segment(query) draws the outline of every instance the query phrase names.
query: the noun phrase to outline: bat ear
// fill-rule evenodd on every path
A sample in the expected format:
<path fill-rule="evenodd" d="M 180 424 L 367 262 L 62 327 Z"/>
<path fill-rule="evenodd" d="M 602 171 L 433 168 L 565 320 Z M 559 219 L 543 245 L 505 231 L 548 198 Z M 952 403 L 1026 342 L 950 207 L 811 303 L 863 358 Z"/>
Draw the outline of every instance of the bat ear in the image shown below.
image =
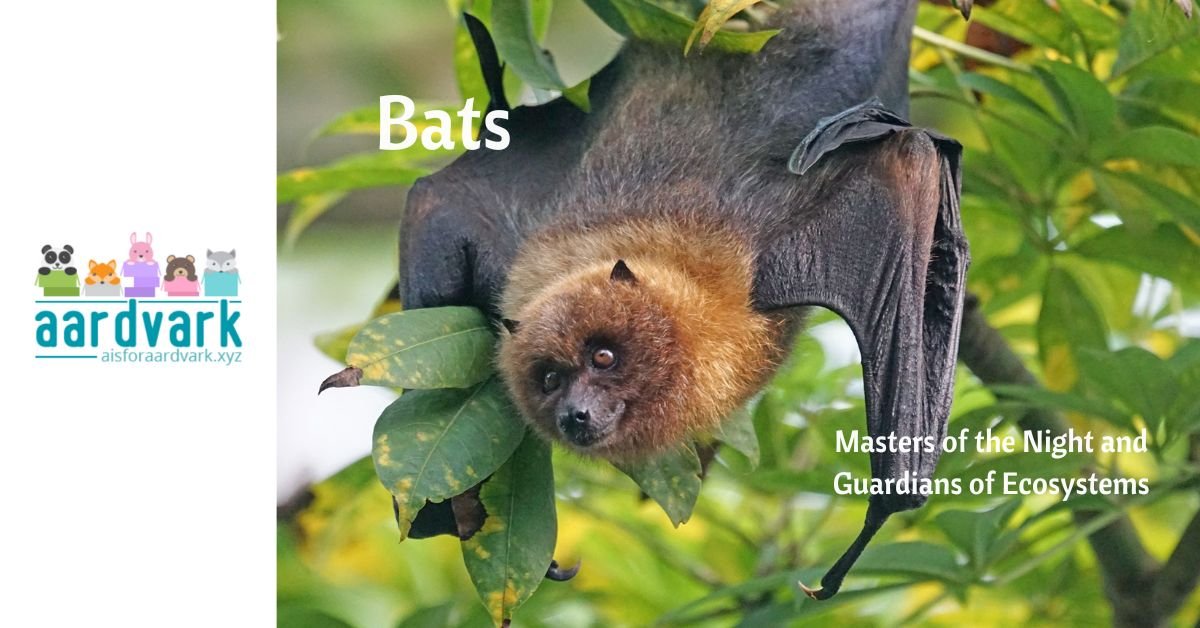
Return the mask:
<path fill-rule="evenodd" d="M 626 264 L 624 260 L 618 260 L 612 269 L 610 276 L 610 280 L 614 282 L 620 282 L 637 283 L 636 277 Z"/>
<path fill-rule="evenodd" d="M 519 321 L 517 321 L 505 318 L 502 318 L 501 321 L 502 324 L 509 334 L 516 334 L 520 324 Z"/>

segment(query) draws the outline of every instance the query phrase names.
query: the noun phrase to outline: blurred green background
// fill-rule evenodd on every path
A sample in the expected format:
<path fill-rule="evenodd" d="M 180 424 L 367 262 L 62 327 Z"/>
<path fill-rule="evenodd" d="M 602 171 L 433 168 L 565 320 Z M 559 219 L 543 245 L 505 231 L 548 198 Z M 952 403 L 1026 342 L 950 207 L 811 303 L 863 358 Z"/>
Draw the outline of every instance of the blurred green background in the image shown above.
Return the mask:
<path fill-rule="evenodd" d="M 1011 0 L 978 6 L 969 27 L 950 7 L 922 4 L 912 61 L 913 121 L 959 138 L 966 147 L 963 216 L 973 258 L 968 287 L 979 296 L 984 314 L 1042 385 L 995 392 L 961 367 L 950 431 L 991 426 L 1010 433 L 1029 411 L 1051 413 L 1069 425 L 1103 434 L 1152 433 L 1149 453 L 1066 457 L 945 455 L 938 475 L 971 477 L 996 468 L 1035 477 L 1070 477 L 1086 468 L 1102 475 L 1150 478 L 1151 496 L 1130 500 L 937 496 L 921 510 L 892 517 L 836 598 L 817 604 L 798 594 L 797 580 L 814 583 L 856 534 L 866 501 L 832 495 L 832 476 L 843 469 L 867 475 L 867 457 L 834 454 L 834 432 L 862 427 L 861 368 L 844 324 L 826 312 L 800 341 L 792 362 L 769 387 L 753 414 L 763 453 L 756 469 L 736 452 L 720 450 L 691 521 L 678 529 L 622 475 L 606 465 L 555 453 L 559 524 L 558 561 L 584 567 L 569 583 L 546 582 L 517 615 L 516 626 L 555 626 L 996 625 L 1088 626 L 1113 624 L 1113 597 L 1157 600 L 1150 591 L 1180 542 L 1200 549 L 1200 437 L 1200 189 L 1200 30 L 1169 1 Z M 462 64 L 455 13 L 443 2 L 345 0 L 335 3 L 279 2 L 278 140 L 281 198 L 295 199 L 280 205 L 279 626 L 484 626 L 490 623 L 462 564 L 458 540 L 447 537 L 398 544 L 389 498 L 367 458 L 372 423 L 393 395 L 365 388 L 309 397 L 322 378 L 338 369 L 345 338 L 336 331 L 365 321 L 395 278 L 397 237 L 404 185 L 361 187 L 342 182 L 292 195 L 284 188 L 357 154 L 372 158 L 377 141 L 370 124 L 351 124 L 343 117 L 393 93 L 457 107 Z M 577 0 L 553 1 L 543 38 L 568 85 L 583 80 L 610 58 L 621 41 Z M 1085 508 L 1131 533 L 1104 537 L 1124 563 L 1102 569 L 1074 510 Z M 1197 626 L 1200 604 L 1193 580 L 1168 625 Z M 453 155 L 426 155 L 419 164 L 391 154 L 373 166 L 433 170 Z M 539 97 L 512 79 L 513 92 L 529 102 Z M 686 12 L 694 3 L 662 3 Z"/>

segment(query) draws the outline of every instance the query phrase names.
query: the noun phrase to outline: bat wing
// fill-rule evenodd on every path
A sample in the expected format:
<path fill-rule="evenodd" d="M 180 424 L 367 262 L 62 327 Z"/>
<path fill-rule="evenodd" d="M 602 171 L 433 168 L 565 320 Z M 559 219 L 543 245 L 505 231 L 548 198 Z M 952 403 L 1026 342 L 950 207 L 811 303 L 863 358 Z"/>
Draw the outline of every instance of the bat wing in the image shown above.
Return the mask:
<path fill-rule="evenodd" d="M 582 154 L 584 114 L 562 99 L 537 107 L 521 107 L 511 111 L 506 126 L 512 141 L 504 150 L 481 149 L 464 154 L 448 166 L 416 182 L 408 194 L 401 230 L 400 297 L 406 309 L 459 305 L 474 306 L 496 316 L 495 306 L 509 267 L 524 234 L 524 213 L 537 211 L 558 189 Z"/>
<path fill-rule="evenodd" d="M 934 452 L 872 452 L 871 467 L 874 478 L 930 478 L 935 471 L 951 400 L 964 293 L 963 282 L 969 258 L 959 214 L 961 146 L 951 139 L 915 128 L 874 101 L 822 120 L 793 153 L 788 169 L 799 176 L 796 185 L 818 186 L 762 249 L 756 273 L 754 295 L 757 307 L 766 310 L 806 304 L 831 308 L 847 321 L 856 336 L 862 356 L 868 430 L 871 436 L 936 437 Z M 872 536 L 892 513 L 922 506 L 925 494 L 871 495 L 863 531 L 810 595 L 821 600 L 832 596 Z"/>
<path fill-rule="evenodd" d="M 538 107 L 519 107 L 510 111 L 508 121 L 501 123 L 510 134 L 510 145 L 501 151 L 484 148 L 463 154 L 448 166 L 416 182 L 408 193 L 400 240 L 400 274 L 396 291 L 405 309 L 460 305 L 477 307 L 497 318 L 496 305 L 512 260 L 529 226 L 537 220 L 527 214 L 539 211 L 566 180 L 585 148 L 585 114 L 562 98 Z M 470 509 L 478 504 L 477 491 L 471 491 L 441 503 L 426 503 L 412 524 L 411 537 L 418 538 L 447 534 L 468 538 L 472 532 Z M 488 111 L 509 109 L 503 91 L 501 66 L 486 28 L 470 15 L 463 16 L 475 44 L 490 97 Z M 593 92 L 604 92 L 606 87 L 593 83 Z"/>
<path fill-rule="evenodd" d="M 475 306 L 496 316 L 495 306 L 510 265 L 528 225 L 537 222 L 528 214 L 537 213 L 565 182 L 584 150 L 587 115 L 562 98 L 543 105 L 511 109 L 508 120 L 500 123 L 509 133 L 510 144 L 502 151 L 484 147 L 464 154 L 440 171 L 418 180 L 409 192 L 401 228 L 400 297 L 406 309 L 455 305 Z M 502 86 L 502 69 L 486 28 L 469 14 L 464 17 L 480 58 L 482 73 L 490 95 L 488 111 L 508 109 Z M 593 93 L 607 89 L 593 81 Z"/>

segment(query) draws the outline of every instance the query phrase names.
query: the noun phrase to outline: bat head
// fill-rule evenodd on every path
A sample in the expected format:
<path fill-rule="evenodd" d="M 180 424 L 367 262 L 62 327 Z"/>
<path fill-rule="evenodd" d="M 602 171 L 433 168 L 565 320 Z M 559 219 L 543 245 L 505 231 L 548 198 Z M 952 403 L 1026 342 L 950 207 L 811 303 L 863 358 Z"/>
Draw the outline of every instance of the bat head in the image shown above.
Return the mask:
<path fill-rule="evenodd" d="M 660 282 L 644 280 L 622 260 L 588 268 L 546 288 L 504 324 L 499 353 L 499 366 L 521 414 L 545 436 L 583 454 L 621 460 L 638 458 L 684 439 L 692 426 L 683 416 L 694 357 L 681 326 L 677 300 Z M 647 279 L 654 274 L 644 267 Z"/>

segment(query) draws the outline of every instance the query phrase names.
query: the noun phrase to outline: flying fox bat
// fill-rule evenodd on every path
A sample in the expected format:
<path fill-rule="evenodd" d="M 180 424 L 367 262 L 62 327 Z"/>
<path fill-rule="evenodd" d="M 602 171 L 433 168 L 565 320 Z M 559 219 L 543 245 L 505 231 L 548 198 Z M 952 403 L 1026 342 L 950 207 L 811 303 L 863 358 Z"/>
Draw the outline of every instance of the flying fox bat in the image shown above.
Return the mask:
<path fill-rule="evenodd" d="M 869 434 L 942 438 L 951 400 L 968 253 L 959 220 L 960 148 L 956 141 L 907 124 L 907 68 L 916 1 L 844 0 L 800 3 L 776 11 L 769 26 L 783 29 L 756 54 L 726 54 L 711 50 L 685 57 L 677 48 L 632 40 L 591 82 L 589 114 L 562 99 L 510 110 L 508 149 L 472 151 L 411 187 L 401 231 L 400 295 L 406 309 L 470 304 L 495 318 L 500 330 L 500 371 L 520 412 L 537 432 L 579 452 L 617 460 L 645 457 L 715 426 L 763 385 L 785 357 L 806 305 L 828 307 L 849 322 L 861 349 Z M 822 600 L 835 594 L 857 557 L 890 514 L 923 505 L 924 494 L 871 495 L 863 531 L 810 595 Z M 872 476 L 879 478 L 930 478 L 939 453 L 871 452 Z M 471 23 L 495 107 L 505 107 L 495 53 L 477 21 Z M 414 523 L 413 536 L 456 531 L 451 505 L 430 503 Z"/>

